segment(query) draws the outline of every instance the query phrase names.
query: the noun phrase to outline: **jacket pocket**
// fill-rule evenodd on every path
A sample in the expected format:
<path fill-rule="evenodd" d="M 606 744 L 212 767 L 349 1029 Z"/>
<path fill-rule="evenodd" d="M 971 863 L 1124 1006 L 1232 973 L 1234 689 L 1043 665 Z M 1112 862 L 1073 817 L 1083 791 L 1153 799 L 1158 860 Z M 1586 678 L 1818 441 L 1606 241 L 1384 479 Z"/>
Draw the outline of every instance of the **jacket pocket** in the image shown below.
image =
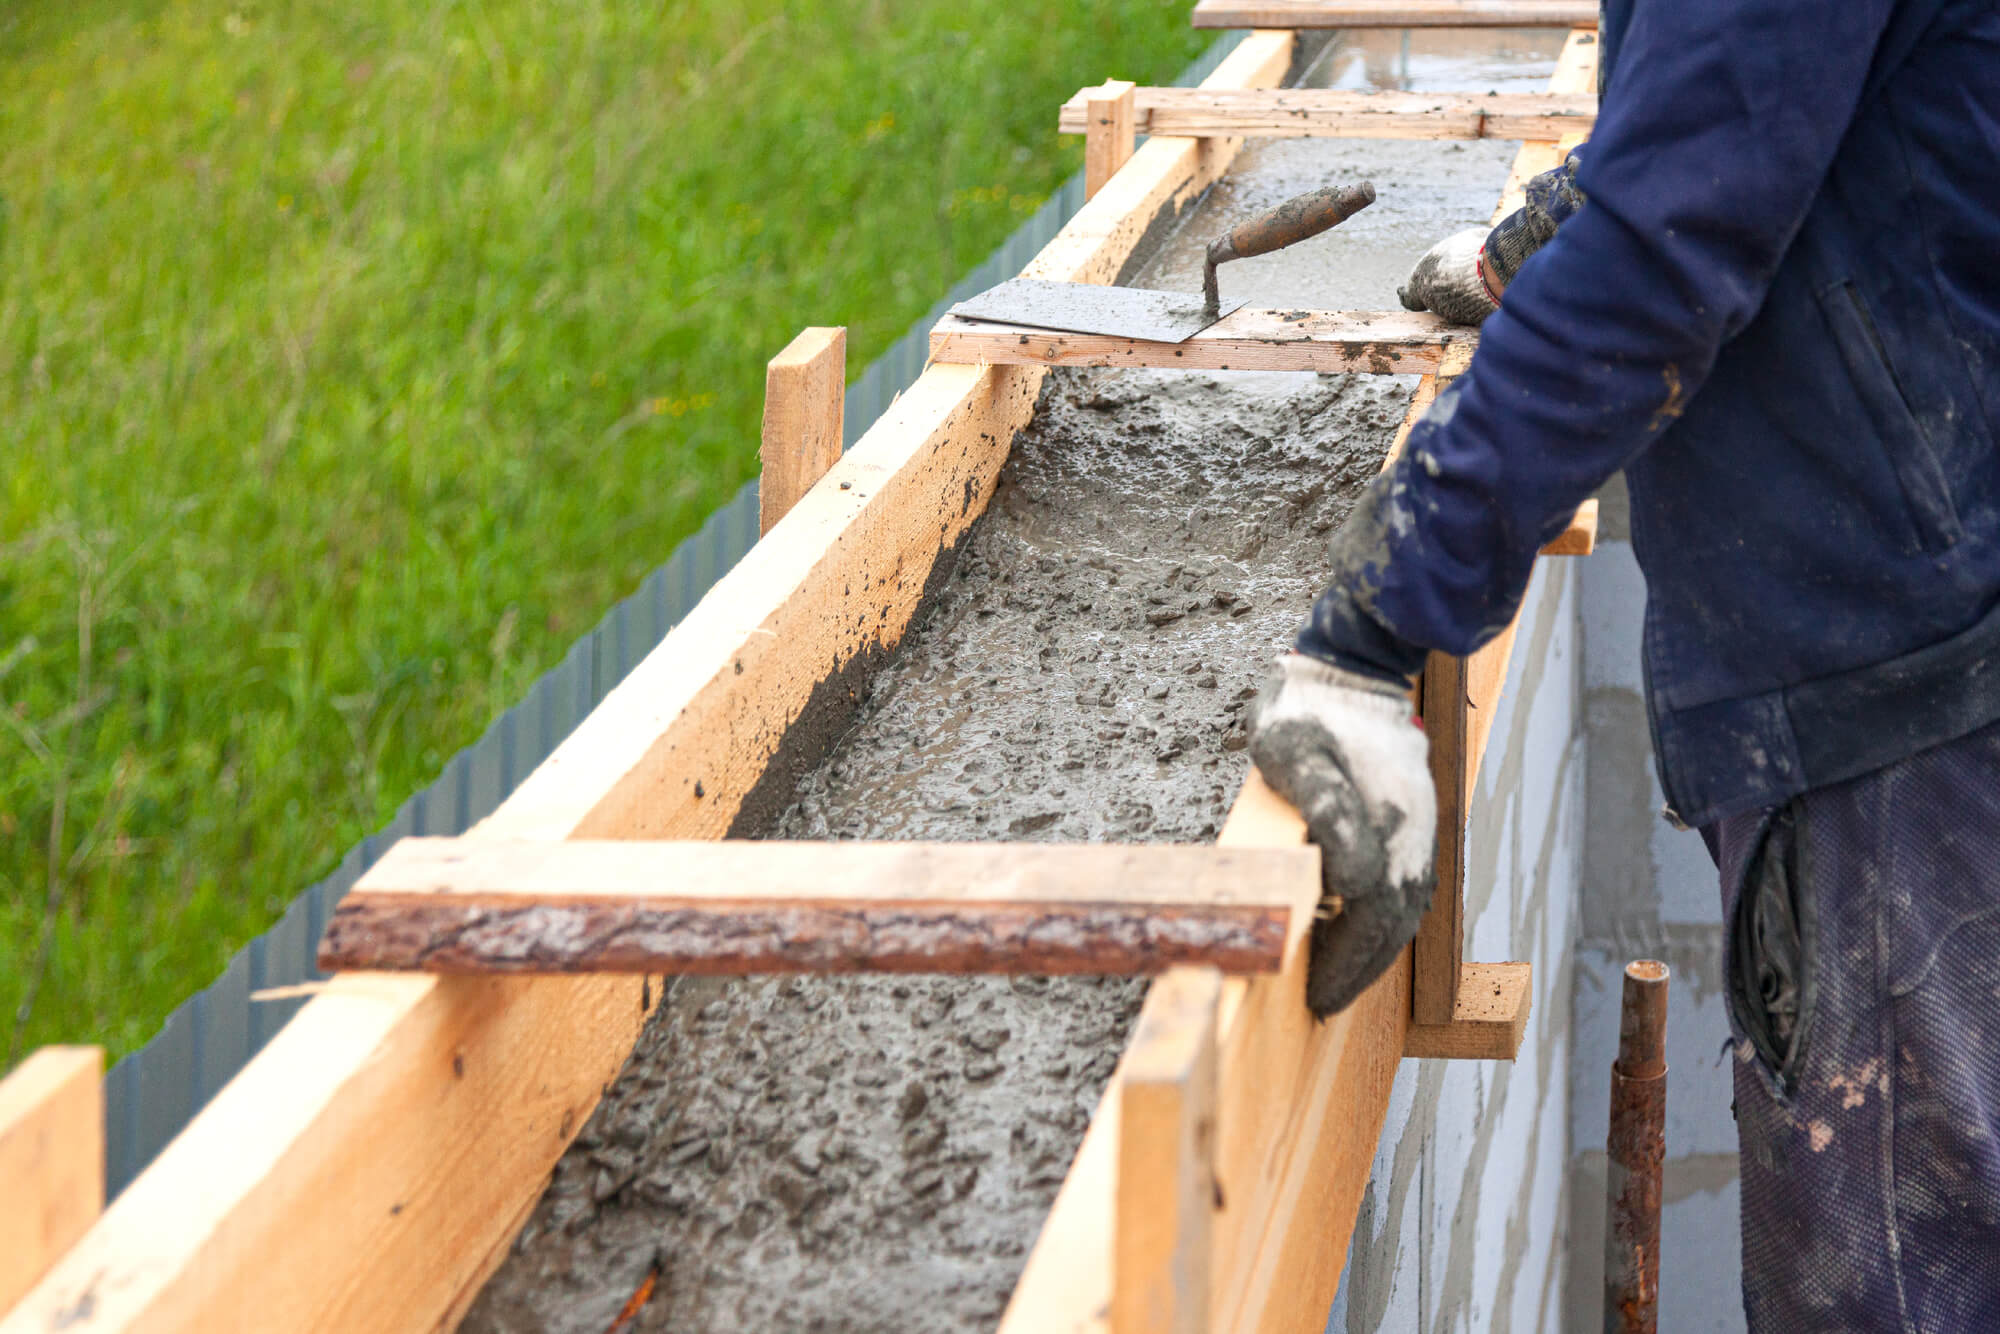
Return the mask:
<path fill-rule="evenodd" d="M 1802 803 L 1795 801 L 1774 813 L 1744 873 L 1729 925 L 1725 961 L 1725 991 L 1739 1034 L 1750 1042 L 1781 1096 L 1789 1096 L 1796 1086 L 1810 1034 L 1816 983 L 1813 954 L 1816 934 L 1810 887 L 1804 883 L 1798 824 L 1803 818 Z"/>
<path fill-rule="evenodd" d="M 1894 471 L 1924 547 L 1935 552 L 1950 548 L 1962 537 L 1962 529 L 1946 475 L 1931 439 L 1912 411 L 1889 362 L 1885 346 L 1869 308 L 1855 283 L 1850 280 L 1823 289 L 1819 297 L 1850 379 L 1877 431 L 1888 461 Z"/>

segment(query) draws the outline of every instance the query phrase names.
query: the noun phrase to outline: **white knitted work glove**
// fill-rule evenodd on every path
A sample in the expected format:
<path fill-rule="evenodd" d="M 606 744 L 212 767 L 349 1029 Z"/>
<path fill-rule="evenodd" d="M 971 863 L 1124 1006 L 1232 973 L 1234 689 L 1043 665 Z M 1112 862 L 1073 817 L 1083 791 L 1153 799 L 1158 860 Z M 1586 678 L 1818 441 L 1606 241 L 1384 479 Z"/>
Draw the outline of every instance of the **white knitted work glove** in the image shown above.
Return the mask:
<path fill-rule="evenodd" d="M 1482 272 L 1481 257 L 1490 231 L 1483 226 L 1459 231 L 1437 243 L 1418 260 L 1405 284 L 1398 289 L 1398 298 L 1406 310 L 1432 312 L 1451 324 L 1478 325 L 1499 306 Z"/>
<path fill-rule="evenodd" d="M 1280 658 L 1256 704 L 1249 751 L 1266 781 L 1301 812 L 1322 857 L 1322 902 L 1312 928 L 1306 1000 L 1320 1018 L 1343 1009 L 1385 970 L 1414 935 L 1434 889 L 1435 792 L 1428 766 L 1428 741 L 1413 713 L 1407 689 L 1294 653 Z"/>

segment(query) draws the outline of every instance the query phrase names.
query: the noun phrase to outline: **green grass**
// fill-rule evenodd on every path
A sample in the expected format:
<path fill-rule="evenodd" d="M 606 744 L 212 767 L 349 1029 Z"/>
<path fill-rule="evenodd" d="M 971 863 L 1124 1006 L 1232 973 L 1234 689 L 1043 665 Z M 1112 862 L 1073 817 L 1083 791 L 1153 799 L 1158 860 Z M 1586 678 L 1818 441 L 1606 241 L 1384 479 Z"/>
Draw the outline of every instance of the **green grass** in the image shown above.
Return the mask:
<path fill-rule="evenodd" d="M 857 372 L 1076 168 L 1081 148 L 1052 133 L 1059 99 L 1106 75 L 1164 82 L 1206 43 L 1187 26 L 1187 0 L 633 4 L 616 0 L 260 3 L 78 0 L 8 7 L 0 17 L 0 1017 L 10 1056 L 38 1042 L 91 1041 L 128 1051 L 358 838 L 379 826 L 754 471 L 764 361 L 805 324 L 846 324 Z"/>

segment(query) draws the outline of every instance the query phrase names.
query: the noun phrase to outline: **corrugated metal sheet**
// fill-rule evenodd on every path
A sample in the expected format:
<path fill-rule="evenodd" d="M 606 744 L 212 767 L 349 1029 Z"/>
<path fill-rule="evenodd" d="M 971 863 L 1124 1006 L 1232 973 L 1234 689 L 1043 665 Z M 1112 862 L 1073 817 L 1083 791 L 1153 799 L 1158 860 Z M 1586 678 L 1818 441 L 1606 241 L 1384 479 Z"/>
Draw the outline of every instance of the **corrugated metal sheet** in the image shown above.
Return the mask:
<path fill-rule="evenodd" d="M 490 813 L 758 540 L 758 489 L 752 480 L 586 635 L 474 744 L 453 758 L 435 783 L 408 799 L 388 826 L 351 848 L 334 873 L 299 895 L 276 926 L 241 950 L 218 980 L 174 1011 L 151 1042 L 115 1064 L 105 1077 L 107 1196 L 116 1196 L 304 1003 L 302 999 L 256 1000 L 253 993 L 319 979 L 314 949 L 332 908 L 370 865 L 398 839 L 415 834 L 456 835 Z M 1014 275 L 1048 243 L 1084 202 L 1080 172 L 848 387 L 845 397 L 845 444 L 852 445 L 920 374 L 927 359 L 929 330 L 951 304 Z M 1241 32 L 1220 37 L 1176 82 L 1199 83 L 1242 38 Z"/>

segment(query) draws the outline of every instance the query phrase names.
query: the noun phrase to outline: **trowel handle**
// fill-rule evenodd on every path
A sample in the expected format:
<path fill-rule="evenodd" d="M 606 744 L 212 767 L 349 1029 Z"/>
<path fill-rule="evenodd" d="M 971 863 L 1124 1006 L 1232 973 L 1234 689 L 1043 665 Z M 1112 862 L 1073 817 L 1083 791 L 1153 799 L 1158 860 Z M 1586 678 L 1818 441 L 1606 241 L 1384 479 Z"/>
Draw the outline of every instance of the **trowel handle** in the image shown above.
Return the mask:
<path fill-rule="evenodd" d="M 1206 254 L 1210 266 L 1274 251 L 1312 237 L 1344 220 L 1376 201 L 1373 184 L 1365 181 L 1349 187 L 1328 187 L 1295 197 L 1258 216 L 1245 221 L 1211 243 Z"/>

